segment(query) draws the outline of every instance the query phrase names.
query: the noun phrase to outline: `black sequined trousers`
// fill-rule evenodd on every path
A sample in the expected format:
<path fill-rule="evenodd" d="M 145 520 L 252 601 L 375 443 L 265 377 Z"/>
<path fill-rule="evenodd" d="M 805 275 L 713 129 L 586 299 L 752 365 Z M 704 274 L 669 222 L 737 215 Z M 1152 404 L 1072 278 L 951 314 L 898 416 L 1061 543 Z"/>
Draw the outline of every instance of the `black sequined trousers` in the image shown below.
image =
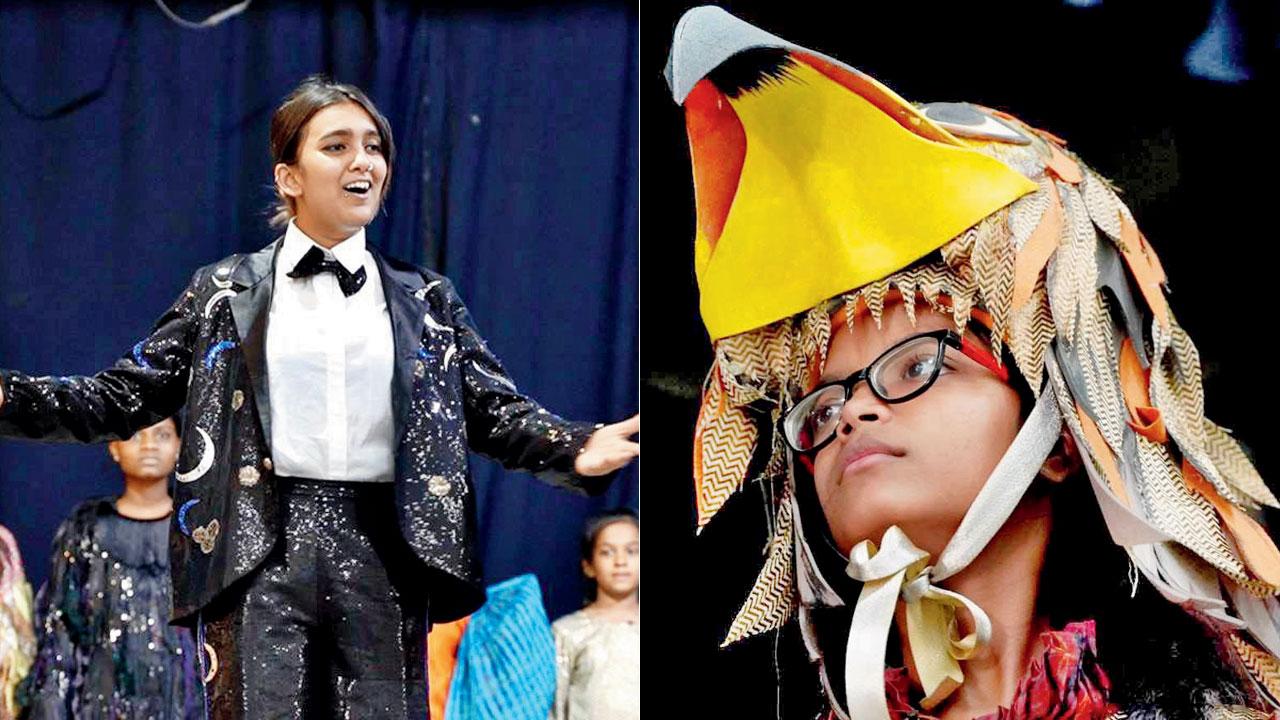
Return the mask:
<path fill-rule="evenodd" d="M 427 627 L 426 598 L 419 562 L 400 535 L 390 483 L 343 483 L 280 478 L 284 510 L 283 539 L 244 585 L 229 590 L 230 599 L 211 605 L 201 617 L 202 641 L 213 650 L 202 658 L 213 676 L 206 684 L 208 718 L 261 720 L 283 718 L 426 718 L 428 714 L 425 641 Z"/>

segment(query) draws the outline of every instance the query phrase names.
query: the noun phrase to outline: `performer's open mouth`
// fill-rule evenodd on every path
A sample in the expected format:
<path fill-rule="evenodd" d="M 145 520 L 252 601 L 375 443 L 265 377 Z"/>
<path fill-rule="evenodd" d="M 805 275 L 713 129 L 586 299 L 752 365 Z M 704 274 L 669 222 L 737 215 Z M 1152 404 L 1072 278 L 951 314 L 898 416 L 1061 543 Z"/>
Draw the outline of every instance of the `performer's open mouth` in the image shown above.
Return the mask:
<path fill-rule="evenodd" d="M 343 186 L 345 191 L 354 194 L 361 196 L 368 194 L 371 190 L 372 185 L 370 181 L 366 180 L 361 180 L 346 184 Z"/>

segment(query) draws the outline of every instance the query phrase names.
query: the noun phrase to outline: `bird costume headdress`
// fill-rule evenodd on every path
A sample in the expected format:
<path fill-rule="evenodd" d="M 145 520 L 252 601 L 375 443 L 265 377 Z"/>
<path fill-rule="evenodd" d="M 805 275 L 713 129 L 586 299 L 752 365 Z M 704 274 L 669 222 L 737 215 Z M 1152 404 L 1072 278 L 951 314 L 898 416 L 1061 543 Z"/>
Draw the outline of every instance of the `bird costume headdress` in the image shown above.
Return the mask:
<path fill-rule="evenodd" d="M 929 707 L 939 704 L 964 681 L 961 662 L 990 639 L 991 626 L 980 606 L 937 585 L 969 565 L 1008 519 L 1065 429 L 1073 437 L 1111 537 L 1158 592 L 1213 627 L 1269 700 L 1280 694 L 1280 551 L 1251 513 L 1278 502 L 1231 433 L 1206 419 L 1198 353 L 1166 303 L 1164 269 L 1110 184 L 1064 148 L 1063 141 L 1001 112 L 962 103 L 911 104 L 865 73 L 758 29 L 713 6 L 690 10 L 677 25 L 666 73 L 674 98 L 685 109 L 696 200 L 695 266 L 703 318 L 715 350 L 696 426 L 693 466 L 699 530 L 745 482 L 761 479 L 783 488 L 772 509 L 771 536 L 764 567 L 725 637 L 726 644 L 782 626 L 811 607 L 854 604 L 841 709 L 860 720 L 888 717 L 883 682 L 885 646 L 896 603 L 906 603 L 908 634 Z M 909 315 L 919 302 L 953 316 L 958 332 L 980 315 L 998 357 L 1004 348 L 1031 389 L 1035 406 L 942 553 L 931 559 L 897 529 L 853 547 L 846 572 L 862 584 L 858 598 L 842 598 L 823 575 L 801 530 L 793 458 L 777 428 L 786 411 L 813 385 L 824 364 L 834 316 L 869 313 L 878 324 L 888 296 L 900 297 Z M 955 638 L 955 613 L 963 607 L 974 617 L 974 633 Z"/>

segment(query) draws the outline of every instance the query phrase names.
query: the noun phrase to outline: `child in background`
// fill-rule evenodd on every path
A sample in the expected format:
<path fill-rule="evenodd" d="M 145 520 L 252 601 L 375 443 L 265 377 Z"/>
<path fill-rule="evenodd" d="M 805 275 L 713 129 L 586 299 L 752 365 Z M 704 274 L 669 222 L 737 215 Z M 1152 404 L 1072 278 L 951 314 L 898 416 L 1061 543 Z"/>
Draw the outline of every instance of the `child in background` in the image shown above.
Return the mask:
<path fill-rule="evenodd" d="M 618 509 L 592 518 L 586 524 L 582 540 L 582 569 L 591 585 L 589 596 L 593 598 L 585 608 L 557 620 L 552 627 L 556 643 L 557 685 L 551 720 L 630 720 L 639 718 L 640 642 L 639 615 L 639 526 L 637 514 L 627 509 Z"/>
<path fill-rule="evenodd" d="M 168 419 L 137 432 L 130 440 L 111 442 L 108 450 L 124 475 L 124 492 L 117 498 L 97 498 L 81 503 L 60 526 L 54 540 L 51 572 L 37 599 L 38 646 L 35 662 L 21 692 L 27 718 L 147 718 L 179 720 L 204 716 L 194 642 L 188 630 L 170 626 L 171 588 L 168 545 L 170 520 L 173 510 L 167 483 L 178 459 L 179 441 L 175 420 Z M 181 526 L 188 508 L 179 508 L 177 521 Z"/>

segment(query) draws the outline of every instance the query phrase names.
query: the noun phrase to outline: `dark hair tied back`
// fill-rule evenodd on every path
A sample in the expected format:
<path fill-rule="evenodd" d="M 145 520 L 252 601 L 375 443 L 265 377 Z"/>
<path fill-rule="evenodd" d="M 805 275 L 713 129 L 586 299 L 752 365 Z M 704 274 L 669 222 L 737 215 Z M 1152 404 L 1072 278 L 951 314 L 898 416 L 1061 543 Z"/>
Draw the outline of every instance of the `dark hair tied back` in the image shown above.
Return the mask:
<path fill-rule="evenodd" d="M 294 164 L 297 160 L 298 148 L 307 124 L 315 114 L 326 107 L 347 102 L 354 102 L 365 110 L 372 119 L 381 137 L 383 155 L 387 164 L 387 173 L 383 183 L 381 196 L 384 203 L 391 179 L 394 156 L 394 146 L 390 124 L 364 92 L 353 85 L 336 82 L 323 75 L 312 75 L 303 80 L 284 100 L 272 116 L 270 131 L 270 148 L 273 164 Z M 276 187 L 277 199 L 273 208 L 274 212 L 270 222 L 273 227 L 282 227 L 296 214 L 291 200 Z"/>

